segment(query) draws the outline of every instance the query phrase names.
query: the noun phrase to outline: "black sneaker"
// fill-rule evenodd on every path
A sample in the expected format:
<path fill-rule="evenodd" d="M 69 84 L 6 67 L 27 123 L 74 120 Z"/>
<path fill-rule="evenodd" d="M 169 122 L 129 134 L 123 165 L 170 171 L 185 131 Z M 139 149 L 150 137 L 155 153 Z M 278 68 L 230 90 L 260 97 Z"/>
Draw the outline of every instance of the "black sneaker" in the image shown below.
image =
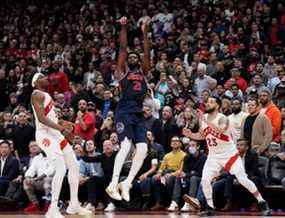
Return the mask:
<path fill-rule="evenodd" d="M 201 211 L 199 214 L 200 217 L 214 216 L 215 215 L 215 211 L 214 208 L 211 207 L 207 205 L 205 209 L 206 210 Z"/>
<path fill-rule="evenodd" d="M 271 215 L 271 211 L 269 207 L 267 202 L 266 201 L 262 201 L 258 203 L 263 216 L 270 216 Z"/>

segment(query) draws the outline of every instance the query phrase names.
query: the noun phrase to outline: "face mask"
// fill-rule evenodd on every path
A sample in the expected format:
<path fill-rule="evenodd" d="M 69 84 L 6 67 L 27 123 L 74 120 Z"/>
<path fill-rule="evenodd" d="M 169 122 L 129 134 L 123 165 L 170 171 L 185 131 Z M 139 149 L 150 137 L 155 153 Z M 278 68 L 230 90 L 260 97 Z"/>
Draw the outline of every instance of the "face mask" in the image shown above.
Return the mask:
<path fill-rule="evenodd" d="M 188 148 L 188 151 L 189 153 L 194 155 L 195 154 L 197 150 L 196 147 L 192 147 L 192 146 Z"/>

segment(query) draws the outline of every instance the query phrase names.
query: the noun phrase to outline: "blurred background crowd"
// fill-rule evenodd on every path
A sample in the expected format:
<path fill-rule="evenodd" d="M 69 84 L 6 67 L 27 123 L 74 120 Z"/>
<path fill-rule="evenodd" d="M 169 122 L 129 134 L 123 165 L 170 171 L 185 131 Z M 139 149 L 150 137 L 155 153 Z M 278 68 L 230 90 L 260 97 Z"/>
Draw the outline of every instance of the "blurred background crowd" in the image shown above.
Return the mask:
<path fill-rule="evenodd" d="M 199 129 L 198 111 L 203 111 L 208 97 L 214 95 L 222 100 L 221 112 L 229 118 L 233 138 L 237 146 L 249 176 L 265 194 L 272 208 L 285 209 L 280 200 L 285 197 L 279 194 L 285 187 L 285 12 L 285 3 L 280 0 L 173 0 L 169 1 L 155 0 L 98 0 L 56 1 L 33 0 L 19 1 L 5 0 L 0 7 L 0 137 L 0 208 L 22 208 L 28 213 L 47 209 L 50 198 L 50 187 L 53 170 L 34 141 L 35 127 L 30 101 L 32 91 L 31 79 L 35 72 L 41 72 L 48 76 L 50 94 L 54 99 L 59 118 L 74 122 L 76 135 L 73 144 L 80 166 L 80 199 L 86 208 L 110 211 L 122 209 L 169 210 L 196 211 L 181 198 L 185 192 L 193 197 L 197 197 L 203 208 L 203 194 L 199 184 L 207 152 L 205 141 L 195 141 L 182 136 L 182 130 L 185 126 L 194 132 Z M 119 49 L 119 26 L 117 20 L 124 15 L 128 17 L 128 51 L 135 51 L 143 56 L 141 23 L 148 16 L 151 20 L 149 35 L 151 46 L 151 70 L 147 77 L 149 88 L 143 108 L 146 125 L 149 151 L 143 166 L 133 185 L 131 202 L 114 202 L 106 196 L 105 189 L 111 179 L 115 156 L 120 147 L 114 124 L 114 111 L 120 95 L 119 85 L 114 76 Z M 223 171 L 214 181 L 215 205 L 223 211 L 245 209 L 254 211 L 256 207 L 248 192 L 242 190 L 235 178 Z M 64 184 L 62 192 L 62 208 L 70 192 Z M 127 175 L 131 161 L 125 161 L 123 175 Z M 240 197 L 244 198 L 245 202 L 239 202 Z M 132 157 L 133 148 L 128 160 Z"/>

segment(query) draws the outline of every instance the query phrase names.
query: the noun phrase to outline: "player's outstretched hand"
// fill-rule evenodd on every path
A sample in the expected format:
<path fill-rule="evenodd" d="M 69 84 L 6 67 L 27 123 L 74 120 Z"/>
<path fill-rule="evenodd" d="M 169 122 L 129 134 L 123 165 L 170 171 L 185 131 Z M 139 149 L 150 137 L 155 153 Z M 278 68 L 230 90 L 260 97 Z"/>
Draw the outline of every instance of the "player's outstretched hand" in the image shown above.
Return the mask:
<path fill-rule="evenodd" d="M 189 137 L 191 136 L 192 132 L 190 129 L 184 128 L 183 127 L 182 133 L 184 136 Z"/>
<path fill-rule="evenodd" d="M 123 26 L 125 26 L 127 23 L 127 17 L 123 16 L 124 17 L 120 18 L 118 22 Z"/>

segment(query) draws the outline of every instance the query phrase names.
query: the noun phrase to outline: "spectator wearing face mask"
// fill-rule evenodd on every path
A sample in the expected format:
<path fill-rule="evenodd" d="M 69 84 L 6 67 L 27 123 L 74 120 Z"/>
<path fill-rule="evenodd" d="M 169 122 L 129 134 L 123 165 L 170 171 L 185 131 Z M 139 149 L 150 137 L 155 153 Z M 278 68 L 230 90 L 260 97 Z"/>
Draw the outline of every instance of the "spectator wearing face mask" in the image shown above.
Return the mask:
<path fill-rule="evenodd" d="M 180 175 L 175 181 L 175 183 L 172 196 L 172 202 L 169 208 L 168 209 L 169 211 L 173 211 L 177 209 L 178 207 L 179 202 L 182 195 L 182 188 L 186 188 L 187 192 L 187 196 L 188 195 L 192 197 L 196 197 L 197 191 L 201 180 L 203 167 L 207 158 L 205 154 L 204 153 L 200 151 L 200 147 L 197 141 L 191 140 L 187 148 L 187 152 L 183 162 L 183 169 Z M 181 211 L 187 212 L 186 211 L 191 211 L 191 208 L 189 204 L 185 202 L 185 203 L 181 209 Z"/>

